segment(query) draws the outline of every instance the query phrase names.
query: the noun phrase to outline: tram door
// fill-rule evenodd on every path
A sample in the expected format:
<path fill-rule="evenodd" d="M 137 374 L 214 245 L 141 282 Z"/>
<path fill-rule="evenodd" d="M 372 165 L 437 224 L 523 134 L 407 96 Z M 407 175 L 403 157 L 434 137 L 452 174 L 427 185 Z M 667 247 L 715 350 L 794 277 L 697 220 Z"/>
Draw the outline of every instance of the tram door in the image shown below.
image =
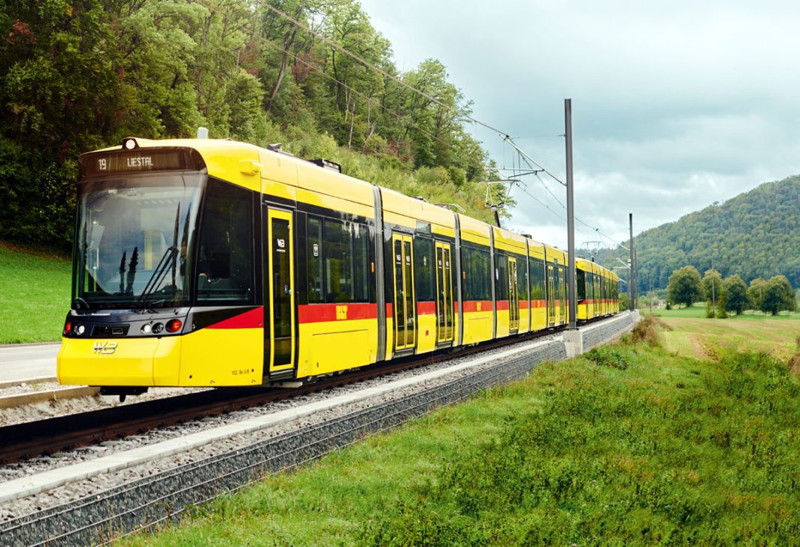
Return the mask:
<path fill-rule="evenodd" d="M 394 305 L 395 351 L 414 347 L 416 340 L 416 299 L 414 286 L 412 240 L 411 235 L 393 234 L 392 241 L 394 260 Z"/>
<path fill-rule="evenodd" d="M 454 337 L 454 312 L 452 278 L 452 262 L 451 247 L 449 243 L 440 242 L 436 241 L 436 258 L 437 322 L 437 343 L 452 341 Z"/>
<path fill-rule="evenodd" d="M 601 309 L 601 304 L 599 300 L 601 297 L 600 285 L 602 278 L 596 274 L 592 274 L 592 301 L 593 299 L 592 313 L 589 317 L 596 317 L 600 315 Z"/>
<path fill-rule="evenodd" d="M 547 326 L 551 327 L 555 325 L 555 288 L 554 267 L 548 263 L 547 268 Z"/>
<path fill-rule="evenodd" d="M 567 316 L 568 300 L 567 293 L 568 289 L 566 281 L 566 272 L 563 267 L 559 267 L 557 272 L 558 276 L 559 296 L 559 320 L 561 324 L 570 322 Z"/>
<path fill-rule="evenodd" d="M 293 218 L 292 212 L 270 209 L 268 213 L 268 245 L 267 254 L 269 263 L 266 268 L 269 278 L 268 283 L 269 343 L 269 372 L 273 373 L 291 369 L 294 365 L 295 346 L 296 342 L 295 323 Z"/>
<path fill-rule="evenodd" d="M 519 331 L 520 310 L 519 305 L 519 293 L 517 259 L 509 256 L 508 261 L 508 276 L 509 298 L 509 326 L 511 335 Z"/>

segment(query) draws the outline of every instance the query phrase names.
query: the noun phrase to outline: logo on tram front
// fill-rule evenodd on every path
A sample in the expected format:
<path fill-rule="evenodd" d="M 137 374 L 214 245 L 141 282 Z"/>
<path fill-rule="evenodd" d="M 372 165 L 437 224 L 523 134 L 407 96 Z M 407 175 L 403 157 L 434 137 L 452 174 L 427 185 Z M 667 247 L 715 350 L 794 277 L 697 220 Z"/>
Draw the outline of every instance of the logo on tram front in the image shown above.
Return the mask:
<path fill-rule="evenodd" d="M 108 342 L 96 342 L 94 345 L 94 354 L 104 354 L 108 355 L 113 354 L 116 350 L 118 345 L 117 342 L 110 341 Z"/>

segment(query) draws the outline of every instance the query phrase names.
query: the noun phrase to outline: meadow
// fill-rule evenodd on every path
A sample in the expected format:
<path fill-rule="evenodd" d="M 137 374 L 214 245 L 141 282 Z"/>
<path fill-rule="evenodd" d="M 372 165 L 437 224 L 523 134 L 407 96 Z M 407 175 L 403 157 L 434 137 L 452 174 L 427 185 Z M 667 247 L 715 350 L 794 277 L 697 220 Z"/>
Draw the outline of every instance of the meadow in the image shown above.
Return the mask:
<path fill-rule="evenodd" d="M 699 359 L 690 347 L 676 347 L 675 339 L 692 333 L 711 346 L 717 342 L 717 322 L 703 322 L 699 332 L 689 318 L 651 317 L 622 341 L 566 362 L 542 364 L 527 380 L 483 392 L 466 403 L 440 410 L 390 433 L 376 435 L 297 470 L 273 475 L 256 485 L 220 499 L 153 535 L 143 534 L 126 539 L 125 544 L 190 545 L 200 544 L 307 545 L 334 544 L 380 545 L 621 544 L 664 543 L 719 544 L 793 544 L 800 535 L 800 470 L 796 464 L 799 450 L 800 382 L 790 373 L 782 351 L 760 353 L 761 343 L 715 346 Z M 752 321 L 750 340 L 766 339 L 782 320 Z M 800 321 L 788 321 L 797 334 Z M 718 321 L 727 328 L 740 321 Z"/>
<path fill-rule="evenodd" d="M 65 318 L 70 306 L 72 265 L 68 258 L 24 251 L 0 242 L 0 344 L 9 344 L 59 341 Z"/>
<path fill-rule="evenodd" d="M 728 350 L 765 352 L 770 353 L 779 359 L 787 360 L 795 353 L 800 342 L 800 313 L 791 313 L 783 312 L 776 316 L 750 311 L 723 319 L 710 319 L 705 316 L 705 305 L 696 305 L 692 307 L 668 310 L 662 309 L 653 312 L 664 324 L 665 347 L 669 350 L 704 360 L 713 360 L 719 358 L 720 353 Z"/>

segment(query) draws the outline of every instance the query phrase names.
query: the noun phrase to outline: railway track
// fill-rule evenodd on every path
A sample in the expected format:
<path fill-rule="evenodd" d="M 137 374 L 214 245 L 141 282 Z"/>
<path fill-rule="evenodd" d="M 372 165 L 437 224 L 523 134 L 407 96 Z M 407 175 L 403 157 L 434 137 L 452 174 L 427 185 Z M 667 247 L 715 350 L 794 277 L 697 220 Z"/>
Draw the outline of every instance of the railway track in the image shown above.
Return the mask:
<path fill-rule="evenodd" d="M 8 426 L 0 428 L 0 463 L 8 463 L 96 444 L 182 423 L 255 407 L 351 384 L 424 366 L 452 358 L 453 353 L 441 353 L 420 359 L 408 359 L 385 365 L 377 365 L 323 379 L 294 388 L 225 388 L 171 397 Z M 499 348 L 540 336 L 539 334 L 468 348 L 458 352 L 459 357 Z"/>

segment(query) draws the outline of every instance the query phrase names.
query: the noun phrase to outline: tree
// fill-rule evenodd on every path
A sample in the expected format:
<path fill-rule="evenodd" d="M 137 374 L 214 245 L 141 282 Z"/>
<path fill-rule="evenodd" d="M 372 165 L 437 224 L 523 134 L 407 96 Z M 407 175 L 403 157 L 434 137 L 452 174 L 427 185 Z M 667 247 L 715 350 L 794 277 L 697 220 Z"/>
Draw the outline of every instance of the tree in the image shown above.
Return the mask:
<path fill-rule="evenodd" d="M 673 272 L 669 279 L 667 289 L 667 297 L 670 302 L 674 304 L 684 304 L 688 307 L 693 305 L 697 301 L 702 300 L 703 296 L 703 290 L 701 277 L 697 269 L 692 266 L 685 266 Z"/>
<path fill-rule="evenodd" d="M 228 137 L 261 145 L 284 141 L 291 152 L 335 159 L 338 153 L 350 173 L 410 194 L 434 197 L 433 202 L 459 202 L 475 217 L 489 219 L 482 200 L 486 189 L 475 181 L 498 179 L 486 172 L 487 157 L 480 144 L 464 129 L 464 116 L 469 113 L 469 103 L 449 80 L 445 66 L 431 59 L 403 75 L 392 62 L 391 45 L 372 25 L 361 5 L 353 0 L 272 0 L 260 3 L 220 0 L 189 1 L 183 0 L 52 0 L 0 3 L 0 238 L 69 249 L 73 232 L 78 153 L 119 144 L 123 137 L 165 138 L 194 136 L 198 126 L 206 126 L 214 138 Z M 335 144 L 376 155 L 381 168 L 361 169 L 362 157 L 337 148 Z M 436 171 L 436 183 L 423 183 L 413 167 Z M 313 32 L 302 29 L 269 7 L 288 14 Z M 345 49 L 381 70 L 377 71 L 345 53 Z M 402 83 L 419 88 L 425 95 L 417 94 Z"/>
<path fill-rule="evenodd" d="M 726 317 L 725 310 L 725 295 L 722 277 L 717 270 L 711 269 L 706 271 L 703 280 L 703 289 L 706 296 L 707 306 L 707 317 L 718 317 L 722 318 Z"/>
<path fill-rule="evenodd" d="M 756 278 L 751 281 L 747 290 L 747 294 L 748 300 L 754 310 L 761 310 L 765 289 L 766 291 L 767 282 L 761 278 Z"/>
<path fill-rule="evenodd" d="M 794 295 L 794 291 L 786 277 L 782 275 L 777 275 L 770 279 L 766 284 L 763 299 L 761 303 L 761 310 L 766 313 L 776 315 L 781 311 L 794 311 L 796 308 L 796 301 Z"/>
<path fill-rule="evenodd" d="M 726 295 L 725 306 L 726 312 L 733 312 L 740 315 L 744 310 L 750 308 L 750 304 L 747 293 L 747 286 L 739 275 L 733 275 L 724 280 L 724 291 Z"/>

